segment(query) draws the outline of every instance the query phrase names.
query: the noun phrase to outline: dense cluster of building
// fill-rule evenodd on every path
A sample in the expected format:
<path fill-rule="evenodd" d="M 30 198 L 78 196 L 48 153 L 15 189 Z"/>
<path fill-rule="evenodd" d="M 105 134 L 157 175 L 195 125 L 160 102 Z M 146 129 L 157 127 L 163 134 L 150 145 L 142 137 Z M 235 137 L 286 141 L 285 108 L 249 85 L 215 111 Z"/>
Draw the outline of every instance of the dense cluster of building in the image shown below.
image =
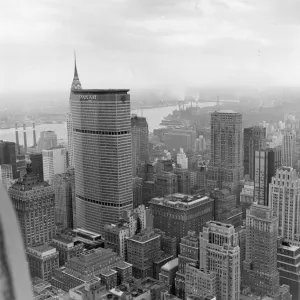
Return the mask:
<path fill-rule="evenodd" d="M 26 128 L 24 127 L 24 147 L 20 146 L 16 129 L 16 143 L 0 141 L 0 180 L 7 190 L 16 211 L 24 241 L 35 299 L 82 299 L 163 300 L 176 299 L 225 300 L 254 299 L 277 300 L 300 299 L 300 195 L 299 154 L 296 147 L 300 121 L 290 116 L 277 124 L 266 123 L 243 129 L 241 114 L 233 111 L 216 111 L 211 113 L 210 140 L 189 126 L 171 126 L 155 131 L 150 144 L 147 119 L 131 114 L 129 89 L 113 90 L 82 89 L 75 61 L 75 69 L 70 96 L 70 110 L 67 117 L 68 146 L 60 145 L 54 132 L 42 132 L 38 143 L 34 134 L 34 146 L 28 147 L 26 141 Z"/>

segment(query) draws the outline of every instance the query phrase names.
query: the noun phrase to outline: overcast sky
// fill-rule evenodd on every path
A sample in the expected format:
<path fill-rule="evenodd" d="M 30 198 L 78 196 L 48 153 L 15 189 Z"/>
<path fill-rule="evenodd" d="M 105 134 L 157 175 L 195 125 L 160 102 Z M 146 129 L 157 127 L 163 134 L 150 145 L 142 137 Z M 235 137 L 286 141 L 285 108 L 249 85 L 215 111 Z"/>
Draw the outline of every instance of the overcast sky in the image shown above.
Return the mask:
<path fill-rule="evenodd" d="M 77 62 L 80 79 L 84 88 L 147 88 L 155 86 L 180 88 L 188 86 L 219 85 L 248 85 L 253 86 L 276 85 L 298 85 L 300 81 L 300 1 L 295 0 L 132 0 L 4 0 L 0 10 L 0 87 L 2 91 L 17 91 L 68 90 L 73 76 L 73 49 L 77 54 Z"/>

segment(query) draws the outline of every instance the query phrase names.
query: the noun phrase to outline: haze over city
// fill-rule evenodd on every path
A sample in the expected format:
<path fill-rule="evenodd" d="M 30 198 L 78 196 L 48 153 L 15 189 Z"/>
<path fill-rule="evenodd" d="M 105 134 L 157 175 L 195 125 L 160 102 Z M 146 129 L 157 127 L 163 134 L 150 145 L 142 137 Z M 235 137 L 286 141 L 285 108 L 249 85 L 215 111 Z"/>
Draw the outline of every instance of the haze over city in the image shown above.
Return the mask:
<path fill-rule="evenodd" d="M 78 66 L 83 87 L 119 88 L 142 89 L 146 88 L 167 89 L 180 96 L 186 88 L 211 86 L 216 87 L 240 87 L 263 88 L 271 86 L 297 86 L 300 76 L 300 65 L 298 57 L 300 52 L 299 25 L 300 3 L 292 0 L 284 1 L 284 6 L 280 0 L 253 1 L 235 0 L 192 0 L 123 0 L 101 1 L 91 0 L 86 3 L 76 0 L 60 1 L 30 0 L 28 1 L 6 1 L 0 12 L 0 27 L 5 30 L 0 31 L 1 54 L 0 59 L 1 68 L 0 77 L 1 99 L 4 94 L 50 91 L 63 92 L 69 87 L 73 69 L 73 51 L 76 50 Z"/>

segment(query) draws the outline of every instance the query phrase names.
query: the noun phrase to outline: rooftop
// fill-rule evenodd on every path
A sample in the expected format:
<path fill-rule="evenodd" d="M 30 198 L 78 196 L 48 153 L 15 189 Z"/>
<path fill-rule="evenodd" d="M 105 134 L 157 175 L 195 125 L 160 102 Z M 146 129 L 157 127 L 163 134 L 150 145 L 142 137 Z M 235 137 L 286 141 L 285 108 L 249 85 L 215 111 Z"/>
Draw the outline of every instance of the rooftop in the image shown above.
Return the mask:
<path fill-rule="evenodd" d="M 49 251 L 55 249 L 56 251 L 56 248 L 47 244 L 42 244 L 40 245 L 28 247 L 29 250 L 33 250 L 38 252 L 43 253 L 47 251 Z"/>
<path fill-rule="evenodd" d="M 172 260 L 168 262 L 164 265 L 163 265 L 161 269 L 166 270 L 164 271 L 169 271 L 173 269 L 178 266 L 178 258 L 179 257 L 175 258 Z"/>
<path fill-rule="evenodd" d="M 104 270 L 100 272 L 100 275 L 106 276 L 110 276 L 118 273 L 117 272 L 117 271 L 110 269 L 106 269 L 108 270 Z"/>
<path fill-rule="evenodd" d="M 231 114 L 238 114 L 238 113 L 232 110 L 219 110 L 214 113 L 218 113 Z"/>
<path fill-rule="evenodd" d="M 121 93 L 125 93 L 129 92 L 129 89 L 83 89 L 81 90 L 74 90 L 73 93 L 76 94 L 110 94 Z"/>
<path fill-rule="evenodd" d="M 119 261 L 115 266 L 116 268 L 123 269 L 127 269 L 128 267 L 132 267 L 132 264 L 122 261 Z"/>
<path fill-rule="evenodd" d="M 152 230 L 143 230 L 143 231 L 128 239 L 129 240 L 135 241 L 140 243 L 144 243 L 149 241 L 160 237 L 160 235 L 156 233 Z"/>

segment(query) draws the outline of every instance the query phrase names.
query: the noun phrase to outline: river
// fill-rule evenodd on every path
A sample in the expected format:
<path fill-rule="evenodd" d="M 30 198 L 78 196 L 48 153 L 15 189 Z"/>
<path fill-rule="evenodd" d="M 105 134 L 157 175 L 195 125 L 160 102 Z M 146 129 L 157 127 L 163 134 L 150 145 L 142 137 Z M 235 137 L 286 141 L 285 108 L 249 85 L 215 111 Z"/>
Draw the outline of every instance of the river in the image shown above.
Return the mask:
<path fill-rule="evenodd" d="M 148 124 L 150 133 L 155 129 L 160 127 L 160 123 L 162 119 L 170 114 L 174 110 L 179 108 L 176 106 L 169 106 L 167 107 L 161 107 L 148 109 L 138 110 L 132 110 L 132 113 L 136 114 L 140 116 L 146 117 Z M 36 126 L 36 130 L 37 142 L 40 136 L 40 132 L 50 130 L 54 131 L 57 135 L 59 140 L 67 141 L 67 126 L 65 122 L 61 124 L 42 124 Z M 15 142 L 15 128 L 9 129 L 0 129 L 0 140 L 10 141 Z M 29 146 L 33 145 L 33 140 L 32 127 L 27 126 L 27 145 Z M 19 141 L 20 145 L 24 145 L 23 135 L 23 131 L 22 127 L 19 127 Z M 201 103 L 200 107 L 210 106 L 215 105 L 215 103 Z"/>

